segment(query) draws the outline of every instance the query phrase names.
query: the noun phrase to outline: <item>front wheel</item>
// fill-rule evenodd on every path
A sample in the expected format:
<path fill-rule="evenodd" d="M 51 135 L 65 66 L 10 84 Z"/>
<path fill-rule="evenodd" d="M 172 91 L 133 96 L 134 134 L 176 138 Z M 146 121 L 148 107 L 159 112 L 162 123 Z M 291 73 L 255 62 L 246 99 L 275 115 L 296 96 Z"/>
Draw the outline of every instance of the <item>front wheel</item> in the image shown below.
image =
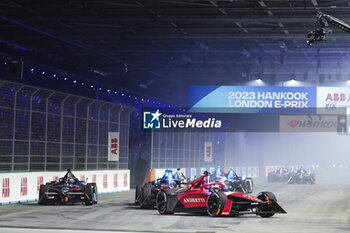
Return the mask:
<path fill-rule="evenodd" d="M 272 205 L 271 201 L 277 202 L 277 198 L 276 197 L 273 193 L 269 192 L 262 192 L 258 194 L 257 198 L 263 201 L 268 203 L 263 203 L 265 204 L 261 207 L 261 211 L 263 212 L 267 212 L 271 211 L 272 207 Z M 270 217 L 274 215 L 276 213 L 260 213 L 262 214 L 257 214 L 260 215 L 262 217 Z"/>
<path fill-rule="evenodd" d="M 173 214 L 173 212 L 168 211 L 167 208 L 168 205 L 167 200 L 167 195 L 164 191 L 160 191 L 157 195 L 156 200 L 156 204 L 158 212 L 163 215 L 166 214 Z"/>
<path fill-rule="evenodd" d="M 222 212 L 225 205 L 227 199 L 225 195 L 223 193 L 219 192 L 215 192 L 211 194 L 207 202 L 207 213 L 211 216 L 213 217 L 220 216 Z"/>

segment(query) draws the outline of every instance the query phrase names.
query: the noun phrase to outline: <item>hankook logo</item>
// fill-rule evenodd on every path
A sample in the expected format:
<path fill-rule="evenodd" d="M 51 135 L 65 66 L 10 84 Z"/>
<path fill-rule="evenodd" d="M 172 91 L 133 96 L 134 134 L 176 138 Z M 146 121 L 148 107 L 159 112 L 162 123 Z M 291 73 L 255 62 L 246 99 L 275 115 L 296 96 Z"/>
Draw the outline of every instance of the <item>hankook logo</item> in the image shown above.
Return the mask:
<path fill-rule="evenodd" d="M 184 203 L 205 203 L 205 199 L 203 198 L 184 198 Z"/>

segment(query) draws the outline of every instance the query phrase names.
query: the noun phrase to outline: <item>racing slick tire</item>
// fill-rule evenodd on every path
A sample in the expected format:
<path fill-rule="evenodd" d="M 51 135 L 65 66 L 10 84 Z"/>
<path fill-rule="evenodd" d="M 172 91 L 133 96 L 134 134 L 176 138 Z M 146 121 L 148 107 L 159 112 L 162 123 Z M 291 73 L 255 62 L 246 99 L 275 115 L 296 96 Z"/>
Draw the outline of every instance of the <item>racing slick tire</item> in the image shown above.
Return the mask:
<path fill-rule="evenodd" d="M 140 189 L 141 191 L 140 185 L 137 185 L 135 191 L 135 202 L 133 202 L 137 205 L 141 204 L 140 203 L 139 197 L 140 195 Z"/>
<path fill-rule="evenodd" d="M 93 192 L 93 185 L 91 183 L 87 183 L 89 184 L 86 184 L 84 193 L 85 195 L 85 205 L 93 205 L 94 203 L 93 194 L 94 190 Z"/>
<path fill-rule="evenodd" d="M 45 193 L 47 192 L 48 188 L 48 186 L 46 185 L 40 185 L 39 195 L 38 204 L 41 205 L 46 205 L 50 204 L 50 201 L 46 199 Z"/>
<path fill-rule="evenodd" d="M 98 191 L 96 183 L 92 183 L 93 189 L 93 204 L 97 204 L 98 202 Z"/>
<path fill-rule="evenodd" d="M 257 198 L 265 202 L 266 201 L 273 201 L 277 202 L 277 198 L 276 197 L 273 193 L 266 191 L 264 192 L 260 192 L 257 196 Z M 260 209 L 264 212 L 266 212 L 270 211 L 272 206 L 271 203 L 267 203 L 267 205 L 265 205 Z M 256 214 L 259 215 L 264 218 L 267 217 L 271 217 L 276 213 L 262 213 L 260 214 Z"/>
<path fill-rule="evenodd" d="M 167 204 L 168 206 L 167 199 L 168 201 L 166 191 L 160 190 L 157 195 L 156 198 L 156 206 L 159 213 L 163 215 L 169 214 L 173 214 L 173 212 L 167 210 Z"/>
<path fill-rule="evenodd" d="M 213 192 L 208 199 L 206 209 L 207 207 L 207 213 L 211 216 L 213 217 L 220 216 L 226 203 L 227 198 L 223 193 L 219 192 Z"/>

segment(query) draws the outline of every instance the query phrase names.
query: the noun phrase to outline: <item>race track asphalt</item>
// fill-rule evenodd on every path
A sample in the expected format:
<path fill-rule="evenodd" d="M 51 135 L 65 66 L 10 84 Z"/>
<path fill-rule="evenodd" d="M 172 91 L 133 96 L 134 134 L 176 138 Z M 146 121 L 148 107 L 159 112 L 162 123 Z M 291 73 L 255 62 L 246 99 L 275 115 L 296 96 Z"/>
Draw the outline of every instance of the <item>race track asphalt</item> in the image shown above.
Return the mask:
<path fill-rule="evenodd" d="M 261 191 L 272 191 L 277 197 L 279 204 L 289 213 L 276 215 L 270 218 L 263 218 L 253 215 L 248 215 L 236 217 L 213 217 L 189 214 L 159 215 L 156 209 L 150 210 L 141 209 L 133 204 L 134 200 L 134 191 L 120 193 L 100 195 L 99 203 L 93 206 L 77 205 L 55 206 L 40 206 L 35 203 L 27 203 L 13 204 L 0 206 L 0 232 L 7 233 L 18 232 L 22 233 L 43 232 L 49 233 L 70 232 L 74 233 L 89 232 L 93 233 L 100 232 L 192 232 L 200 233 L 223 232 L 255 232 L 280 233 L 284 232 L 297 233 L 313 233 L 350 232 L 350 184 L 341 184 L 318 183 L 314 185 L 291 185 L 276 183 L 268 183 L 261 178 L 254 181 L 254 195 Z"/>

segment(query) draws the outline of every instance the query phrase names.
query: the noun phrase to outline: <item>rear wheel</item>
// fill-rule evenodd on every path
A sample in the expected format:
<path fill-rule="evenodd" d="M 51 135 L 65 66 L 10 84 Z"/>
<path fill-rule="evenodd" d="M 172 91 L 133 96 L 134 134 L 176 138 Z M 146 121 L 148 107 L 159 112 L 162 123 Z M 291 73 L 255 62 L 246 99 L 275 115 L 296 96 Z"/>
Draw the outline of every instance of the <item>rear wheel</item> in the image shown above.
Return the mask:
<path fill-rule="evenodd" d="M 159 213 L 164 215 L 165 214 L 173 214 L 173 212 L 168 211 L 167 208 L 167 195 L 164 191 L 160 191 L 157 195 L 156 199 L 156 203 L 157 209 Z"/>
<path fill-rule="evenodd" d="M 85 192 L 85 205 L 92 205 L 94 204 L 93 195 L 93 187 L 91 183 L 87 184 L 86 183 L 84 194 Z"/>
<path fill-rule="evenodd" d="M 141 190 L 142 196 L 142 200 L 140 200 L 140 207 L 144 209 L 149 209 L 154 207 L 151 202 L 152 194 L 152 184 L 148 183 L 144 185 L 144 186 Z"/>
<path fill-rule="evenodd" d="M 270 203 L 270 201 L 274 201 L 277 202 L 277 198 L 276 197 L 273 193 L 269 192 L 262 192 L 258 194 L 257 198 L 268 203 L 266 203 L 261 207 L 261 211 L 263 212 L 267 212 L 271 211 L 272 207 L 272 203 Z M 274 215 L 276 213 L 263 213 L 261 214 L 257 214 L 260 215 L 262 217 L 270 217 Z"/>
<path fill-rule="evenodd" d="M 138 204 L 140 204 L 139 196 L 140 194 L 140 187 L 141 186 L 137 185 L 135 191 L 135 202 L 133 203 Z"/>
<path fill-rule="evenodd" d="M 46 193 L 48 189 L 47 185 L 40 185 L 39 195 L 38 204 L 41 205 L 45 205 L 49 204 L 49 202 L 46 198 L 46 194 L 44 193 Z"/>
<path fill-rule="evenodd" d="M 227 199 L 225 195 L 223 193 L 219 192 L 215 192 L 211 194 L 207 202 L 207 213 L 211 216 L 215 217 L 216 216 L 220 216 L 222 212 L 225 205 Z"/>
<path fill-rule="evenodd" d="M 94 184 L 93 187 L 93 204 L 97 204 L 98 202 L 98 190 L 96 184 Z"/>

